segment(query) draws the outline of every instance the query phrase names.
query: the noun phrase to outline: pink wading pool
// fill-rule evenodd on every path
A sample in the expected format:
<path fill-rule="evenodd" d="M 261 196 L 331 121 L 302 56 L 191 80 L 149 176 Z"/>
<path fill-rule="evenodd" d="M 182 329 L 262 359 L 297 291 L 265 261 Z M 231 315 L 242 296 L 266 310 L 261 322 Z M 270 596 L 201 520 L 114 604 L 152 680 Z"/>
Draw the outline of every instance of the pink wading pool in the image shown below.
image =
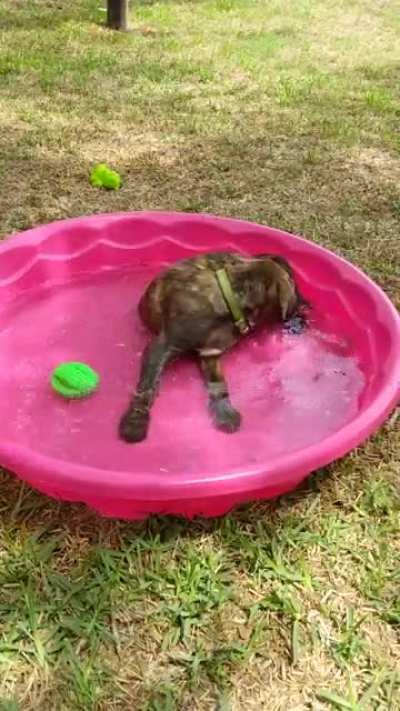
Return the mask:
<path fill-rule="evenodd" d="M 33 229 L 0 245 L 0 464 L 48 495 L 64 500 L 84 502 L 105 515 L 141 519 L 152 513 L 213 516 L 223 514 L 240 501 L 274 497 L 295 487 L 312 471 L 345 454 L 377 429 L 397 402 L 400 379 L 400 322 L 396 311 L 382 291 L 358 269 L 321 247 L 289 234 L 254 224 L 199 215 L 137 213 L 94 216 L 64 221 Z M 223 360 L 233 402 L 243 415 L 242 429 L 234 436 L 214 430 L 208 414 L 206 393 L 195 363 L 185 360 L 170 366 L 163 379 L 160 395 L 154 407 L 149 438 L 142 444 L 128 445 L 118 440 L 116 427 L 136 381 L 140 355 L 148 336 L 138 319 L 135 307 L 146 284 L 159 270 L 175 260 L 205 251 L 230 249 L 247 253 L 268 252 L 284 254 L 293 264 L 301 291 L 313 306 L 309 329 L 293 336 L 280 328 L 246 339 Z M 64 360 L 85 361 L 99 372 L 102 385 L 96 394 L 83 401 L 65 401 L 51 391 L 48 374 Z"/>

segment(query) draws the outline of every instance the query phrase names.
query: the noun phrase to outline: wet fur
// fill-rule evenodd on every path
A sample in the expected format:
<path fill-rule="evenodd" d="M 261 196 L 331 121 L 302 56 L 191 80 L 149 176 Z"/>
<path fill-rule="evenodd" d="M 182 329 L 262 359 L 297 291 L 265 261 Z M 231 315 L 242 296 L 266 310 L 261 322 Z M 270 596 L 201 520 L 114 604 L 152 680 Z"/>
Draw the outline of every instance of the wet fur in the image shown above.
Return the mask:
<path fill-rule="evenodd" d="M 232 253 L 210 253 L 176 263 L 149 285 L 139 304 L 139 312 L 142 320 L 154 335 L 153 340 L 144 352 L 137 389 L 120 423 L 119 431 L 121 438 L 127 442 L 139 442 L 146 438 L 150 420 L 150 410 L 156 394 L 163 369 L 173 359 L 186 354 L 194 354 L 198 356 L 209 397 L 209 408 L 216 426 L 224 431 L 233 432 L 240 428 L 241 416 L 231 405 L 228 389 L 221 369 L 220 356 L 234 345 L 242 337 L 233 319 L 216 279 L 215 273 L 218 268 L 225 268 L 237 298 L 252 330 L 265 325 L 287 320 L 297 314 L 303 301 L 298 291 L 289 264 L 281 257 L 266 255 L 248 258 Z"/>

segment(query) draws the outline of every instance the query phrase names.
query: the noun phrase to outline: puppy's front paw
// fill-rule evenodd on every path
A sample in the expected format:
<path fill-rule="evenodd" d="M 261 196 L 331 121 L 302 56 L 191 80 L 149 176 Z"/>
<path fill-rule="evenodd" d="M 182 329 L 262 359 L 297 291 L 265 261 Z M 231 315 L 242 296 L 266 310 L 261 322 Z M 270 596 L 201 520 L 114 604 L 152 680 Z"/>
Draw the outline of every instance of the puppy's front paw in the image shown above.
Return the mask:
<path fill-rule="evenodd" d="M 305 329 L 307 325 L 307 321 L 304 315 L 300 314 L 297 314 L 285 321 L 283 327 L 285 331 L 292 335 L 298 335 L 302 333 Z"/>
<path fill-rule="evenodd" d="M 128 443 L 135 443 L 143 441 L 147 436 L 149 424 L 149 414 L 127 412 L 121 419 L 119 427 L 119 434 L 121 439 Z"/>
<path fill-rule="evenodd" d="M 213 407 L 215 424 L 219 430 L 229 433 L 233 433 L 240 429 L 241 422 L 241 416 L 239 412 L 233 408 L 228 400 L 221 400 Z"/>

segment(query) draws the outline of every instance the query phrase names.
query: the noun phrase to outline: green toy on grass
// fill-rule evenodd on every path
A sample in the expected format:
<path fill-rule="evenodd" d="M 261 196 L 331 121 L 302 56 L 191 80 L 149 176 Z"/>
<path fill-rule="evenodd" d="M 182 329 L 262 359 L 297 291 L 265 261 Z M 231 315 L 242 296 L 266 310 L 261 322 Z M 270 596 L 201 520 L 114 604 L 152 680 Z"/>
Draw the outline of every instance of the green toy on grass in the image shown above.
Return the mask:
<path fill-rule="evenodd" d="M 77 399 L 85 397 L 94 392 L 98 386 L 99 382 L 99 376 L 91 367 L 84 363 L 78 362 L 66 362 L 61 364 L 53 370 L 51 377 L 51 384 L 53 389 L 59 394 L 65 398 L 70 399 Z"/>
<path fill-rule="evenodd" d="M 93 167 L 93 168 L 90 174 L 90 182 L 94 187 L 105 188 L 111 190 L 115 190 L 120 188 L 122 183 L 119 173 L 109 168 L 105 163 L 101 163 Z"/>

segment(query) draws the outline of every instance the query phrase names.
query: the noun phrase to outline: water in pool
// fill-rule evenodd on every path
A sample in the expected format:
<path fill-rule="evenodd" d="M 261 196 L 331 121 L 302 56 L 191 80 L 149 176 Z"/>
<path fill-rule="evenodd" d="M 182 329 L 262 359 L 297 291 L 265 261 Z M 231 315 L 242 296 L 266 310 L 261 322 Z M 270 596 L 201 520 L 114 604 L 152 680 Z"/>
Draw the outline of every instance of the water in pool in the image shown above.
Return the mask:
<path fill-rule="evenodd" d="M 145 286 L 153 276 L 147 269 L 126 273 L 109 272 L 90 279 L 31 294 L 3 311 L 0 316 L 4 326 L 0 333 L 0 413 L 2 436 L 57 458 L 112 470 L 141 471 L 180 472 L 189 477 L 210 473 L 211 478 L 229 470 L 233 473 L 318 442 L 339 429 L 357 413 L 365 381 L 349 335 L 336 332 L 335 325 L 313 313 L 310 326 L 305 330 L 276 328 L 246 339 L 223 359 L 225 373 L 229 384 L 232 402 L 242 412 L 243 424 L 239 433 L 228 435 L 214 429 L 207 410 L 207 396 L 195 361 L 183 360 L 170 366 L 163 378 L 160 393 L 153 409 L 149 438 L 139 445 L 128 445 L 119 441 L 117 434 L 118 421 L 135 386 L 141 353 L 148 336 L 136 313 L 136 305 Z M 54 394 L 49 385 L 49 376 L 55 366 L 65 360 L 80 360 L 88 363 L 100 373 L 101 385 L 97 393 L 86 400 L 68 402 Z"/>

